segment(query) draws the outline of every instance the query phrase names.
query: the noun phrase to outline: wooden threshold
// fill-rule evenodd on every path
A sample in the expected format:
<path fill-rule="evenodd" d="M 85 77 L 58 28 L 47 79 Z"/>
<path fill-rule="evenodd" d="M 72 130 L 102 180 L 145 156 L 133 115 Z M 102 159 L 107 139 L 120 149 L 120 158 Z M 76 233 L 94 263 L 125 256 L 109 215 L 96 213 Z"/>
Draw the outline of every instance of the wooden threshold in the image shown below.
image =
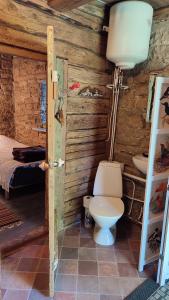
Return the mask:
<path fill-rule="evenodd" d="M 47 55 L 45 54 L 22 48 L 12 46 L 0 43 L 0 53 L 2 54 L 6 54 L 14 56 L 18 56 L 20 57 L 32 59 L 40 61 L 47 61 Z"/>

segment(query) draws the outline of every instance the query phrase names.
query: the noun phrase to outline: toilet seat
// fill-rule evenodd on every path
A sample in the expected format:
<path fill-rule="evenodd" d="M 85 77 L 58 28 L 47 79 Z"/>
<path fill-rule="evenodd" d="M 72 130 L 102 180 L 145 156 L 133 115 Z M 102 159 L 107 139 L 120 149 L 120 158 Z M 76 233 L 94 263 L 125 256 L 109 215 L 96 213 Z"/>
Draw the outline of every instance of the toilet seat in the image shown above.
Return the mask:
<path fill-rule="evenodd" d="M 91 214 L 91 215 L 96 216 L 111 218 L 119 218 L 123 215 L 124 211 L 124 205 L 121 199 L 120 198 L 112 197 L 98 196 L 94 196 L 91 200 L 89 206 L 89 210 Z"/>

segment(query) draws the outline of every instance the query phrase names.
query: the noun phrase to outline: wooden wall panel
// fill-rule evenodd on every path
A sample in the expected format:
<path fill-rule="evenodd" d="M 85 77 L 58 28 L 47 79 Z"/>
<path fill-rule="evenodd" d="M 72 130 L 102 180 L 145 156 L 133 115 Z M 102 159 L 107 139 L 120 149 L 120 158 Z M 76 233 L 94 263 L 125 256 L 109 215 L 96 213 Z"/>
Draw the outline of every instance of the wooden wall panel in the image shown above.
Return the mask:
<path fill-rule="evenodd" d="M 105 159 L 106 139 L 108 135 L 108 119 L 110 92 L 105 86 L 111 83 L 111 76 L 106 73 L 111 73 L 112 67 L 106 60 L 106 49 L 107 35 L 102 32 L 102 26 L 104 15 L 104 6 L 96 5 L 92 3 L 64 13 L 59 12 L 49 7 L 46 0 L 0 0 L 0 51 L 5 51 L 5 44 L 12 55 L 12 46 L 15 54 L 20 52 L 23 57 L 33 53 L 35 58 L 45 59 L 47 48 L 46 42 L 47 30 L 47 25 L 53 25 L 55 29 L 56 56 L 67 59 L 69 63 L 68 74 L 68 85 L 67 94 L 68 94 L 66 142 L 65 148 L 66 154 L 65 199 L 64 213 L 65 225 L 68 225 L 79 218 L 82 206 L 82 199 L 84 195 L 92 192 L 93 182 L 98 164 L 100 160 Z M 102 97 L 84 97 L 79 93 L 85 89 L 97 89 Z M 80 86 L 75 89 L 69 89 L 75 82 L 79 82 Z"/>
<path fill-rule="evenodd" d="M 93 186 L 96 172 L 99 162 L 106 158 L 106 140 L 108 136 L 108 114 L 110 110 L 110 94 L 106 87 L 107 83 L 111 81 L 111 77 L 105 73 L 72 65 L 69 65 L 68 70 L 68 92 L 67 120 L 66 143 L 66 160 L 65 193 L 65 213 L 64 217 L 65 221 L 65 226 L 77 220 L 82 208 L 82 200 L 84 195 L 92 194 Z M 103 90 L 103 97 L 95 96 L 92 93 L 85 96 L 80 93 L 85 89 L 91 90 L 96 89 L 102 92 Z M 72 90 L 72 85 L 78 82 L 78 87 Z"/>
<path fill-rule="evenodd" d="M 7 1 L 0 0 L 0 43 L 32 50 L 37 52 L 46 53 L 46 33 L 48 25 L 53 25 L 55 28 L 55 38 L 57 42 L 56 52 L 58 56 L 69 59 L 71 63 L 83 65 L 94 68 L 98 70 L 106 70 L 108 67 L 105 57 L 106 49 L 106 37 L 100 30 L 102 19 L 96 15 L 92 20 L 87 8 L 83 11 L 77 10 L 65 14 L 57 12 L 49 7 L 43 0 L 24 0 L 20 1 L 16 0 L 5 0 Z"/>

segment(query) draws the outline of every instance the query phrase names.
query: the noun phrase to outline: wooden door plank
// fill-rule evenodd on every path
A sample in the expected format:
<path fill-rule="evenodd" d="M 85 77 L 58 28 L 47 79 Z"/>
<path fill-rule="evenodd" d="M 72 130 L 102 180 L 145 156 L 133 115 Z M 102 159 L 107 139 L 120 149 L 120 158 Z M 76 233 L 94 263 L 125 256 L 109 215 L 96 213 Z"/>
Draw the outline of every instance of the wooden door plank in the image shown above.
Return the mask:
<path fill-rule="evenodd" d="M 51 26 L 47 28 L 48 38 L 47 42 L 48 64 L 48 87 L 47 91 L 48 103 L 47 107 L 48 121 L 48 127 L 47 125 L 48 130 L 47 141 L 48 141 L 47 146 L 48 144 L 48 162 L 50 161 L 54 161 L 54 151 L 55 147 L 54 140 L 55 128 L 53 120 L 54 105 L 53 94 L 53 90 L 52 73 L 54 69 L 55 64 L 54 59 L 54 33 L 53 26 L 52 28 Z M 49 282 L 49 286 L 50 296 L 53 297 L 54 295 L 54 273 L 53 266 L 55 259 L 57 255 L 54 250 L 55 248 L 55 241 L 54 237 L 55 231 L 54 233 L 55 216 L 54 212 L 55 210 L 54 187 L 55 183 L 54 170 L 53 168 L 49 168 L 47 176 L 48 176 L 48 184 L 47 188 L 48 192 L 49 216 L 49 257 L 50 267 Z"/>

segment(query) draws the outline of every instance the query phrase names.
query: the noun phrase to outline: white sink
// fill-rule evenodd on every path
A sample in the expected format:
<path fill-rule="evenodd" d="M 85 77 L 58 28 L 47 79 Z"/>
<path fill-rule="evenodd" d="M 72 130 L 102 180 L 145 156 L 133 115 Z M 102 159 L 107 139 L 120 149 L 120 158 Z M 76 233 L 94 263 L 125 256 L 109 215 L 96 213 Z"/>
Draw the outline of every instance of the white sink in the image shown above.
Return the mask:
<path fill-rule="evenodd" d="M 136 168 L 144 174 L 146 175 L 147 173 L 148 162 L 148 158 L 143 156 L 142 154 L 139 154 L 137 155 L 132 158 L 133 160 L 133 162 Z"/>

